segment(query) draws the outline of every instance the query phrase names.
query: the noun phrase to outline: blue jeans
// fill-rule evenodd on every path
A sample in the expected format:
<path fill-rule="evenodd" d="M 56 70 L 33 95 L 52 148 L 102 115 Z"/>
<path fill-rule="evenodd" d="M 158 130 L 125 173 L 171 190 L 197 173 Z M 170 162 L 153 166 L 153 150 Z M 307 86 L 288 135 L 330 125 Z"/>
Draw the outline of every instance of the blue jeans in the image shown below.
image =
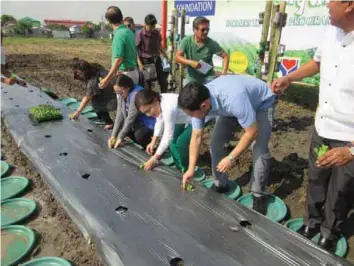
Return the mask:
<path fill-rule="evenodd" d="M 274 115 L 274 107 L 268 109 L 259 111 L 257 114 L 257 120 L 258 134 L 256 139 L 251 146 L 253 154 L 252 156 L 253 160 L 253 168 L 250 183 L 250 191 L 254 193 L 261 194 L 266 193 L 266 189 L 269 175 L 271 155 L 268 146 L 272 130 Z M 215 168 L 223 158 L 228 155 L 225 146 L 226 143 L 234 138 L 234 133 L 236 130 L 238 122 L 235 117 L 226 117 L 220 116 L 217 117 L 215 127 L 212 133 L 211 139 L 210 150 L 212 162 L 212 166 L 213 174 L 219 182 L 219 186 L 226 186 L 228 182 L 228 174 L 219 172 Z"/>

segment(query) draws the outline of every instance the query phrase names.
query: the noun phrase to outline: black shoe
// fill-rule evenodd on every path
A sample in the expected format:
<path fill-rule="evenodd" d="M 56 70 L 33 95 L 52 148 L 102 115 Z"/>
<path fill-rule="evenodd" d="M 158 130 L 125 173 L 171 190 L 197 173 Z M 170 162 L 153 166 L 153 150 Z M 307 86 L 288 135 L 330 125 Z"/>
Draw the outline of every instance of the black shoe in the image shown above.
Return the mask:
<path fill-rule="evenodd" d="M 335 253 L 336 250 L 337 238 L 330 239 L 326 238 L 321 235 L 320 234 L 320 238 L 318 244 L 320 247 L 331 253 Z"/>
<path fill-rule="evenodd" d="M 298 233 L 303 236 L 307 238 L 307 239 L 311 239 L 320 232 L 320 228 L 318 227 L 311 228 L 308 226 L 304 225 L 303 224 L 301 228 L 297 230 L 297 234 Z"/>
<path fill-rule="evenodd" d="M 257 212 L 263 215 L 266 215 L 267 213 L 267 206 L 268 196 L 264 195 L 257 197 L 254 195 L 252 195 L 253 202 L 252 209 Z"/>
<path fill-rule="evenodd" d="M 229 192 L 229 186 L 223 186 L 225 187 L 216 186 L 214 183 L 210 189 L 215 192 L 222 194 Z"/>

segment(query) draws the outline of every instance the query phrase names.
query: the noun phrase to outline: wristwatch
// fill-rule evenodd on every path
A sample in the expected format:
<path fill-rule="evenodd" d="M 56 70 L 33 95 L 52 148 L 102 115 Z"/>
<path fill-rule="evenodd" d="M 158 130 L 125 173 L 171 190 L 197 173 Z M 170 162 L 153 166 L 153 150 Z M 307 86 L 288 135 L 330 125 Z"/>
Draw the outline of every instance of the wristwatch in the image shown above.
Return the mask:
<path fill-rule="evenodd" d="M 352 156 L 354 156 L 354 143 L 350 143 L 348 144 L 349 150 Z"/>

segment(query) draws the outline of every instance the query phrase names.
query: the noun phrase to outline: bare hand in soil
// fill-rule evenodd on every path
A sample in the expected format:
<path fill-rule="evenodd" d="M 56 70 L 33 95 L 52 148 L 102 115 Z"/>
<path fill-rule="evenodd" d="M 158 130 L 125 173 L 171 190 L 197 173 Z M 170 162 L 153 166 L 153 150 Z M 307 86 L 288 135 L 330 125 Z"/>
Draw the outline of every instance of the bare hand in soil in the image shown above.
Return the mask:
<path fill-rule="evenodd" d="M 116 149 L 122 144 L 122 140 L 121 139 L 117 139 L 115 142 L 114 148 Z"/>
<path fill-rule="evenodd" d="M 156 160 L 154 158 L 150 158 L 147 162 L 144 163 L 144 170 L 150 170 L 154 168 L 157 164 L 156 165 Z"/>
<path fill-rule="evenodd" d="M 328 168 L 341 166 L 346 164 L 353 160 L 354 156 L 350 153 L 350 151 L 348 147 L 337 147 L 339 148 L 335 148 L 331 149 L 319 158 L 316 163 L 318 167 L 324 168 Z"/>
<path fill-rule="evenodd" d="M 72 113 L 74 114 L 69 115 L 69 118 L 73 120 L 77 120 L 79 118 L 80 114 L 80 113 L 76 111 L 77 112 Z"/>
<path fill-rule="evenodd" d="M 185 189 L 186 189 L 186 185 L 189 179 L 193 178 L 194 174 L 194 170 L 187 170 L 184 174 L 182 180 L 182 188 Z"/>
<path fill-rule="evenodd" d="M 221 172 L 222 173 L 226 172 L 231 169 L 232 165 L 232 163 L 228 157 L 226 157 L 222 159 L 217 166 L 217 171 Z"/>
<path fill-rule="evenodd" d="M 113 148 L 115 144 L 116 140 L 116 138 L 112 136 L 111 136 L 108 141 L 108 146 L 109 148 Z"/>
<path fill-rule="evenodd" d="M 274 80 L 271 85 L 271 89 L 273 93 L 278 95 L 283 94 L 286 89 L 287 89 L 290 84 L 289 80 L 287 76 Z"/>

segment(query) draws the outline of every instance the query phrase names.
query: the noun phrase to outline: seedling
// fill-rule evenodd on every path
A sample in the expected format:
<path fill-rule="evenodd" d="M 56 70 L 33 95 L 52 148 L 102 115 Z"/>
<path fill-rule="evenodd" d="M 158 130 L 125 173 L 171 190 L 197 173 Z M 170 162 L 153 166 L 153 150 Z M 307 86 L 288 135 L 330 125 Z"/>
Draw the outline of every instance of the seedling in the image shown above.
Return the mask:
<path fill-rule="evenodd" d="M 35 107 L 30 108 L 29 111 L 30 116 L 31 116 L 39 123 L 47 121 L 59 120 L 63 118 L 60 111 L 54 107 L 55 106 L 44 104 L 42 104 Z"/>
<path fill-rule="evenodd" d="M 75 113 L 72 113 L 68 115 L 69 119 L 73 120 L 74 114 Z"/>
<path fill-rule="evenodd" d="M 111 146 L 115 145 L 115 144 L 117 140 L 116 138 L 112 138 L 110 141 L 110 144 Z"/>
<path fill-rule="evenodd" d="M 139 167 L 141 168 L 139 169 L 144 169 L 145 164 L 143 163 L 141 163 Z"/>
<path fill-rule="evenodd" d="M 319 158 L 323 155 L 328 151 L 329 147 L 325 145 L 321 145 L 320 147 L 315 147 L 314 150 L 317 155 L 317 158 Z"/>
<path fill-rule="evenodd" d="M 188 191 L 195 191 L 195 187 L 191 184 L 187 183 L 189 184 L 186 184 L 185 189 Z"/>

